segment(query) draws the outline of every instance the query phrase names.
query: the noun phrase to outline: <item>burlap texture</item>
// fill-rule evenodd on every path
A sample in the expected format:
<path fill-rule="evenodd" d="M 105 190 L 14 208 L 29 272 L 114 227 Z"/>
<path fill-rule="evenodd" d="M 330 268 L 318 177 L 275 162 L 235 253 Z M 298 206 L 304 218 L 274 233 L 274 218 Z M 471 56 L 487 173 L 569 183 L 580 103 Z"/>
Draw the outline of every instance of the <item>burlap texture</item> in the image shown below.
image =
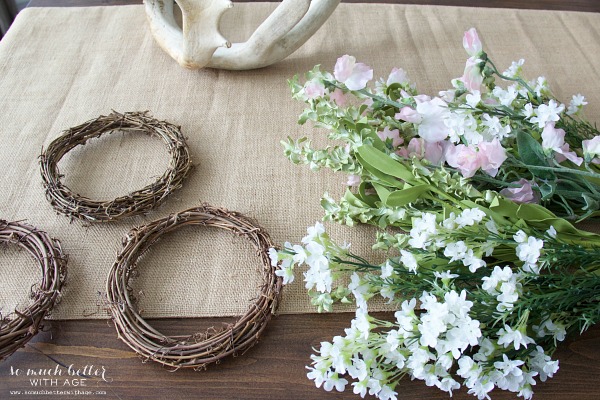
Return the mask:
<path fill-rule="evenodd" d="M 142 6 L 75 8 L 33 8 L 22 11 L 0 46 L 0 219 L 25 220 L 59 238 L 69 254 L 69 280 L 54 318 L 105 318 L 102 301 L 106 274 L 120 247 L 121 237 L 133 226 L 206 202 L 253 216 L 268 230 L 276 243 L 299 241 L 307 228 L 324 215 L 318 203 L 325 190 L 338 198 L 344 190 L 344 177 L 324 171 L 315 173 L 286 161 L 279 140 L 307 135 L 322 143 L 323 131 L 295 125 L 303 104 L 291 100 L 286 80 L 319 64 L 330 71 L 339 55 L 350 54 L 374 67 L 376 76 L 386 76 L 393 66 L 404 67 L 423 93 L 435 94 L 462 73 L 466 56 L 461 46 L 462 33 L 471 26 L 477 27 L 487 50 L 501 69 L 515 59 L 524 58 L 527 76 L 547 75 L 556 95 L 566 101 L 573 94 L 582 92 L 589 101 L 588 115 L 593 121 L 600 109 L 600 14 L 422 6 L 342 4 L 318 33 L 297 52 L 279 64 L 256 71 L 236 72 L 207 69 L 191 72 L 180 67 L 157 46 L 149 31 Z M 39 151 L 64 130 L 113 109 L 120 111 L 150 110 L 155 117 L 183 126 L 196 167 L 182 189 L 149 215 L 101 225 L 86 225 L 55 214 L 43 195 L 38 162 Z M 140 276 L 133 282 L 147 316 L 215 316 L 240 314 L 258 292 L 257 261 L 248 243 L 213 229 L 186 229 L 160 242 L 140 263 Z M 67 184 L 78 193 L 97 199 L 109 199 L 146 185 L 164 170 L 169 158 L 159 139 L 119 134 L 102 138 L 69 153 L 59 166 Z M 26 301 L 24 294 L 39 275 L 26 254 L 15 254 L 13 250 L 0 254 L 0 304 L 5 312 Z M 233 41 L 242 41 L 277 4 L 238 4 L 223 20 L 223 32 Z M 368 228 L 351 229 L 329 224 L 334 239 L 351 241 L 354 251 L 368 257 L 375 232 Z M 280 309 L 282 313 L 312 312 L 300 278 L 286 289 Z"/>

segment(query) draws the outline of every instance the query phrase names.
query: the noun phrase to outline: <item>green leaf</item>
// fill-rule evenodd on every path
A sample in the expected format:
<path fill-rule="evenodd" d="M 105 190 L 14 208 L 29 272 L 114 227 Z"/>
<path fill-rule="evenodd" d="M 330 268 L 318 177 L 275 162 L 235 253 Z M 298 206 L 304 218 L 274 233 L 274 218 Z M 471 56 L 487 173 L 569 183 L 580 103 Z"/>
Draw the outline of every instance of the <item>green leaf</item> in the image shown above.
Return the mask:
<path fill-rule="evenodd" d="M 414 176 L 412 172 L 408 167 L 401 163 L 392 159 L 389 155 L 368 145 L 364 145 L 356 149 L 365 166 L 370 170 L 374 169 L 384 174 L 403 180 L 405 182 L 412 184 L 418 184 L 420 183 Z"/>
<path fill-rule="evenodd" d="M 552 198 L 556 190 L 556 182 L 552 181 L 548 182 L 547 180 L 540 185 L 539 184 L 539 188 L 541 195 L 542 200 L 546 200 Z"/>
<path fill-rule="evenodd" d="M 405 189 L 395 191 L 389 194 L 385 203 L 388 207 L 402 207 L 406 205 L 415 201 L 425 193 L 431 190 L 431 186 L 427 184 L 423 184 L 415 186 L 409 187 Z"/>
<path fill-rule="evenodd" d="M 545 155 L 541 144 L 527 132 L 519 130 L 516 135 L 517 149 L 521 161 L 527 165 L 534 166 L 542 166 L 546 167 L 549 166 L 548 161 Z M 554 173 L 550 171 L 541 171 L 530 171 L 535 175 L 545 179 L 556 180 Z"/>
<path fill-rule="evenodd" d="M 356 154 L 356 158 L 358 162 L 362 165 L 364 170 L 368 171 L 372 176 L 376 178 L 378 182 L 390 187 L 395 187 L 400 188 L 403 186 L 403 182 L 399 181 L 393 177 L 385 174 L 365 161 L 359 154 Z"/>
<path fill-rule="evenodd" d="M 387 199 L 391 192 L 386 188 L 381 185 L 376 183 L 372 183 L 372 185 L 376 191 L 379 198 L 383 204 L 387 204 Z"/>

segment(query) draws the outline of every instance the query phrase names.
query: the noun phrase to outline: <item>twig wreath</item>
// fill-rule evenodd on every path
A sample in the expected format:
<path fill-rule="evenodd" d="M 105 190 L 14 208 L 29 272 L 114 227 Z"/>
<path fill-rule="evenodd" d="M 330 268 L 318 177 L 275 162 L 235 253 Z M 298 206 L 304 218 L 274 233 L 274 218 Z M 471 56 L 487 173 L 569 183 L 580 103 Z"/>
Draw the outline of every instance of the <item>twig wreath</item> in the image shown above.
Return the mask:
<path fill-rule="evenodd" d="M 268 250 L 273 244 L 267 232 L 253 221 L 241 214 L 205 204 L 164 218 L 131 230 L 124 239 L 123 247 L 109 273 L 106 286 L 108 305 L 119 337 L 133 350 L 143 357 L 170 367 L 202 369 L 212 363 L 217 363 L 225 357 L 242 354 L 256 343 L 276 309 L 280 298 L 282 279 L 275 274 L 276 268 L 271 265 Z M 186 225 L 192 225 L 225 229 L 250 240 L 262 263 L 263 283 L 259 295 L 245 314 L 238 318 L 235 323 L 227 325 L 220 330 L 214 328 L 188 336 L 167 336 L 153 328 L 138 312 L 135 298 L 129 285 L 129 280 L 137 271 L 138 258 L 154 243 L 164 235 Z"/>
<path fill-rule="evenodd" d="M 42 179 L 47 198 L 56 211 L 71 217 L 93 222 L 104 222 L 147 212 L 162 203 L 169 194 L 182 186 L 182 182 L 192 167 L 187 145 L 179 127 L 167 122 L 154 119 L 145 112 L 137 112 L 119 113 L 114 111 L 107 116 L 102 116 L 66 130 L 63 135 L 52 142 L 40 157 Z M 105 133 L 118 132 L 146 133 L 151 136 L 158 136 L 164 141 L 172 158 L 168 168 L 157 180 L 141 189 L 110 201 L 96 201 L 75 194 L 61 182 L 61 176 L 57 165 L 64 155 L 77 146 L 85 144 L 91 138 L 99 137 Z"/>
<path fill-rule="evenodd" d="M 52 238 L 46 233 L 23 223 L 0 220 L 0 243 L 5 245 L 16 244 L 30 253 L 40 266 L 42 273 L 42 278 L 40 283 L 33 286 L 31 292 L 32 304 L 21 310 L 16 309 L 11 313 L 5 316 L 0 316 L 0 361 L 5 359 L 28 342 L 41 329 L 44 318 L 50 313 L 60 296 L 61 290 L 66 278 L 68 257 L 64 254 L 59 241 Z"/>

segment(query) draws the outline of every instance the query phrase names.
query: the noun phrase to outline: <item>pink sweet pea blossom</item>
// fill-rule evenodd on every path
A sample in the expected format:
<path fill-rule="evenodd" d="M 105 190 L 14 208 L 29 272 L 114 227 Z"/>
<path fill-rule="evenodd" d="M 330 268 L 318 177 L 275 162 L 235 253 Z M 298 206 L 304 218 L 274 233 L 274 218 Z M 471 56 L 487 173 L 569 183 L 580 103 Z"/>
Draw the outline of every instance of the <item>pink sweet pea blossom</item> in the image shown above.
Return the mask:
<path fill-rule="evenodd" d="M 596 136 L 589 140 L 583 140 L 582 143 L 583 152 L 586 160 L 589 160 L 599 155 L 600 155 L 600 136 Z"/>
<path fill-rule="evenodd" d="M 580 156 L 579 158 L 576 153 L 570 150 L 569 144 L 564 142 L 565 130 L 555 128 L 555 122 L 547 122 L 544 127 L 542 134 L 542 147 L 547 154 L 554 152 L 556 161 L 560 163 L 566 159 L 570 160 L 578 166 L 582 164 L 583 160 Z"/>
<path fill-rule="evenodd" d="M 475 28 L 472 28 L 464 33 L 463 42 L 463 46 L 467 52 L 469 56 L 474 57 L 478 57 L 482 52 L 482 44 L 478 36 L 478 34 Z"/>
<path fill-rule="evenodd" d="M 514 187 L 502 189 L 499 193 L 508 199 L 517 203 L 539 203 L 539 195 L 535 192 L 533 190 L 530 182 L 523 178 L 518 181 L 511 183 L 521 185 L 520 187 Z"/>
<path fill-rule="evenodd" d="M 385 142 L 387 138 L 388 139 L 392 139 L 392 146 L 395 148 L 399 146 L 403 143 L 404 139 L 400 137 L 399 131 L 398 129 L 390 130 L 389 127 L 385 127 L 383 131 L 379 132 L 377 132 L 377 134 L 381 140 Z"/>
<path fill-rule="evenodd" d="M 387 87 L 395 83 L 403 84 L 404 83 L 408 83 L 408 77 L 406 72 L 401 68 L 399 69 L 394 67 L 388 77 L 386 83 Z"/>
<path fill-rule="evenodd" d="M 365 64 L 361 63 L 356 63 L 355 57 L 347 55 L 345 55 L 337 59 L 334 69 L 334 75 L 337 80 L 345 84 L 349 90 L 359 90 L 365 88 L 368 81 L 373 78 L 373 70 Z"/>
<path fill-rule="evenodd" d="M 484 77 L 480 66 L 481 60 L 474 57 L 470 57 L 472 58 L 467 59 L 463 75 L 460 79 L 464 84 L 466 89 L 471 92 L 475 91 L 479 91 L 483 82 Z"/>
<path fill-rule="evenodd" d="M 307 98 L 309 99 L 313 99 L 317 98 L 322 97 L 325 95 L 325 88 L 322 82 L 312 80 L 307 82 L 304 88 L 304 92 Z"/>
<path fill-rule="evenodd" d="M 332 100 L 340 107 L 344 107 L 347 102 L 348 101 L 346 96 L 341 89 L 337 88 L 329 95 L 329 96 L 331 100 Z"/>
<path fill-rule="evenodd" d="M 421 123 L 418 126 L 418 133 L 421 138 L 430 143 L 438 142 L 446 139 L 450 133 L 450 129 L 446 126 L 445 121 L 449 113 L 446 103 L 441 99 L 436 97 L 428 101 L 425 101 L 417 104 L 416 111 L 421 115 L 422 119 Z"/>
<path fill-rule="evenodd" d="M 400 108 L 400 112 L 395 114 L 395 118 L 399 120 L 401 120 L 413 123 L 420 123 L 422 119 L 421 115 L 415 110 L 408 106 L 406 106 L 401 109 Z"/>
<path fill-rule="evenodd" d="M 481 160 L 476 149 L 472 145 L 467 146 L 462 144 L 456 146 L 452 145 L 448 146 L 445 153 L 446 161 L 451 167 L 458 169 L 465 178 L 472 177 L 481 166 Z"/>
<path fill-rule="evenodd" d="M 441 165 L 443 161 L 444 155 L 444 146 L 447 142 L 440 142 L 430 143 L 425 141 L 421 138 L 412 138 L 407 147 L 408 158 L 414 156 L 420 159 L 424 159 L 428 161 L 433 165 Z"/>
<path fill-rule="evenodd" d="M 506 153 L 499 140 L 495 138 L 490 142 L 482 142 L 478 144 L 479 152 L 479 156 L 481 164 L 481 169 L 491 176 L 495 177 L 501 165 L 507 158 Z"/>

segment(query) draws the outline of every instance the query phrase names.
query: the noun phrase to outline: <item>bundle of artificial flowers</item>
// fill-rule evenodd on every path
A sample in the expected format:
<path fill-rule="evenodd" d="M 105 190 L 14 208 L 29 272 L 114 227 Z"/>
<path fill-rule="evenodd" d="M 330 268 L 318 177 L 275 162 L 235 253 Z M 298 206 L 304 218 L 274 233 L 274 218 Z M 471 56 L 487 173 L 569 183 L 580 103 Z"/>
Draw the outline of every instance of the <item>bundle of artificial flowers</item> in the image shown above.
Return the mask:
<path fill-rule="evenodd" d="M 348 190 L 339 202 L 325 194 L 322 200 L 326 219 L 350 225 L 360 222 L 380 227 L 373 248 L 386 252 L 386 262 L 376 265 L 331 240 L 321 223 L 309 228 L 300 245 L 285 244 L 283 249 L 270 251 L 271 260 L 286 283 L 293 282 L 295 266 L 307 265 L 303 277 L 312 302 L 321 311 L 330 311 L 335 302 L 356 303 L 356 315 L 343 335 L 322 343 L 313 358 L 307 377 L 327 390 L 350 388 L 362 397 L 368 393 L 383 400 L 396 399 L 401 378 L 408 376 L 450 393 L 462 386 L 482 400 L 495 388 L 512 391 L 529 400 L 537 380 L 544 381 L 558 371 L 558 361 L 551 358 L 557 344 L 573 332 L 582 332 L 600 319 L 600 236 L 577 229 L 572 223 L 600 214 L 600 132 L 580 116 L 586 99 L 576 94 L 567 107 L 552 96 L 545 77 L 528 82 L 522 75 L 523 59 L 501 73 L 482 49 L 476 30 L 467 31 L 462 42 L 469 56 L 462 77 L 452 80 L 452 88 L 435 97 L 419 94 L 402 69 L 394 69 L 388 77 L 375 82 L 373 89 L 366 86 L 373 77 L 372 69 L 348 55 L 339 58 L 332 74 L 315 67 L 302 85 L 296 76 L 290 83 L 294 97 L 308 104 L 299 122 L 311 121 L 329 131 L 328 137 L 339 144 L 313 150 L 308 139 L 283 141 L 286 156 L 293 162 L 308 164 L 311 169 L 329 168 L 348 174 Z M 386 321 L 369 314 L 368 300 L 379 295 L 398 308 L 393 317 Z"/>

